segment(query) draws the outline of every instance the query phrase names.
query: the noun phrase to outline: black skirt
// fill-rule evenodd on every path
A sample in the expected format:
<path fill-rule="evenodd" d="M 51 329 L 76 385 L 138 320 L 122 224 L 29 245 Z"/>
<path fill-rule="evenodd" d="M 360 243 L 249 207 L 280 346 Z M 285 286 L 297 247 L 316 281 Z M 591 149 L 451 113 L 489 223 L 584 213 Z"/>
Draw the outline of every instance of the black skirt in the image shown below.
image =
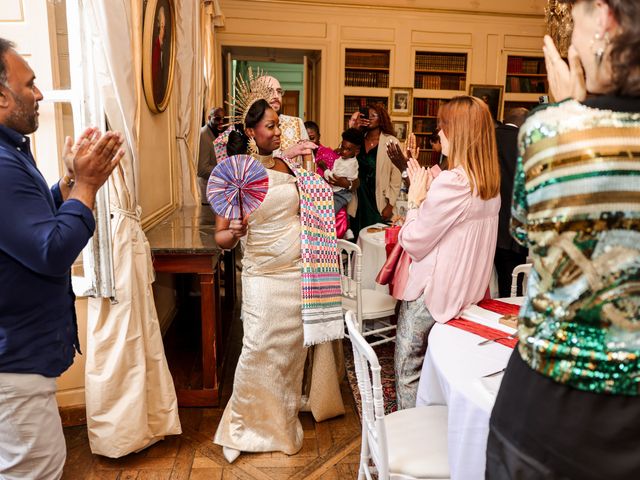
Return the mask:
<path fill-rule="evenodd" d="M 543 464 L 552 474 L 546 478 L 566 478 L 579 480 L 602 479 L 611 480 L 626 479 L 640 479 L 640 396 L 598 394 L 575 389 L 556 382 L 532 370 L 521 358 L 516 348 L 511 357 L 493 409 L 490 424 L 492 434 L 488 452 L 488 473 L 490 463 L 495 463 L 495 452 L 505 456 L 505 451 L 518 452 L 516 456 Z M 490 459 L 497 437 L 507 445 L 506 449 L 494 449 L 494 458 Z"/>

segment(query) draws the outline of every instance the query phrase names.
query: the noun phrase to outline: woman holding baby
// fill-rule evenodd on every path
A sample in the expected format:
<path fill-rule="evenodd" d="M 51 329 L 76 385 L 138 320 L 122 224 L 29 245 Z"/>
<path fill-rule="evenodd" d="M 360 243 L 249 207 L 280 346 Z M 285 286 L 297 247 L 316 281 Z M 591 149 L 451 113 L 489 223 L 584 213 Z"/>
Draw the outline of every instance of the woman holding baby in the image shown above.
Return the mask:
<path fill-rule="evenodd" d="M 500 202 L 500 176 L 493 121 L 487 105 L 475 97 L 458 96 L 440 108 L 438 118 L 442 151 L 449 159 L 449 170 L 443 171 L 422 168 L 415 159 L 409 159 L 408 170 L 410 181 L 407 218 L 399 234 L 399 242 L 411 258 L 412 263 L 398 319 L 395 356 L 396 391 L 399 409 L 415 407 L 417 389 L 427 344 L 428 332 L 435 322 L 444 323 L 455 317 L 465 308 L 481 300 L 486 292 L 491 274 L 496 243 Z"/>

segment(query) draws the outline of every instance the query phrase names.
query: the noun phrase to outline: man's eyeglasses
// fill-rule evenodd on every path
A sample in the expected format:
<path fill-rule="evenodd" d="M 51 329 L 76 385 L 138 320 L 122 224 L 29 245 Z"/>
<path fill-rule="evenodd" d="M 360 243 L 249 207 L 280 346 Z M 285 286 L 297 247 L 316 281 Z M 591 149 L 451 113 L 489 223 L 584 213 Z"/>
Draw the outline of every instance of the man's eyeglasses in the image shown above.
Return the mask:
<path fill-rule="evenodd" d="M 277 94 L 279 96 L 283 96 L 285 94 L 285 90 L 281 89 L 283 88 L 279 88 L 277 89 L 271 89 L 271 91 L 273 94 Z"/>

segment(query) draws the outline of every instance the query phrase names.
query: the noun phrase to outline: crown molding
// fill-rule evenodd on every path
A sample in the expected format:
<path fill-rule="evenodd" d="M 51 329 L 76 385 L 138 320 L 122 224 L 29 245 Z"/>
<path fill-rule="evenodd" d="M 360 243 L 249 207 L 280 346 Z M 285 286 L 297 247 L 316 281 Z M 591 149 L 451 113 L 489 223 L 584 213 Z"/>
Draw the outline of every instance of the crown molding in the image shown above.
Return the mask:
<path fill-rule="evenodd" d="M 544 8 L 547 0 L 533 0 L 514 2 L 504 2 L 504 0 L 477 0 L 469 2 L 468 0 L 448 0 L 444 9 L 442 0 L 308 0 L 243 0 L 242 4 L 252 3 L 256 4 L 285 6 L 322 7 L 344 8 L 354 10 L 361 9 L 447 14 L 463 14 L 473 16 L 483 16 L 540 19 L 544 19 Z M 470 3 L 475 9 L 467 8 Z M 222 0 L 223 9 L 226 1 Z"/>

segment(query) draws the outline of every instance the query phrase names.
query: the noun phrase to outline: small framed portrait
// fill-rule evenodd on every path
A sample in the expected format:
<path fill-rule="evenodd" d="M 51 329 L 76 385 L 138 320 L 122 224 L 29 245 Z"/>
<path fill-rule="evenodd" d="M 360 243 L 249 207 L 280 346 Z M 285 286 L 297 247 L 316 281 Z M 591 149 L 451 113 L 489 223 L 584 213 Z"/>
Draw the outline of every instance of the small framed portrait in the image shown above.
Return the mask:
<path fill-rule="evenodd" d="M 391 90 L 390 115 L 411 115 L 412 103 L 412 88 L 392 88 Z"/>
<path fill-rule="evenodd" d="M 469 90 L 469 95 L 482 99 L 488 106 L 494 121 L 498 121 L 502 116 L 502 111 L 503 85 L 470 85 Z"/>
<path fill-rule="evenodd" d="M 173 82 L 176 50 L 176 29 L 174 0 L 144 0 L 143 13 L 143 53 L 142 63 L 143 89 L 147 105 L 155 113 L 159 113 L 165 110 L 169 102 Z"/>
<path fill-rule="evenodd" d="M 394 132 L 394 136 L 401 142 L 407 141 L 409 126 L 409 121 L 392 121 L 392 124 Z"/>

